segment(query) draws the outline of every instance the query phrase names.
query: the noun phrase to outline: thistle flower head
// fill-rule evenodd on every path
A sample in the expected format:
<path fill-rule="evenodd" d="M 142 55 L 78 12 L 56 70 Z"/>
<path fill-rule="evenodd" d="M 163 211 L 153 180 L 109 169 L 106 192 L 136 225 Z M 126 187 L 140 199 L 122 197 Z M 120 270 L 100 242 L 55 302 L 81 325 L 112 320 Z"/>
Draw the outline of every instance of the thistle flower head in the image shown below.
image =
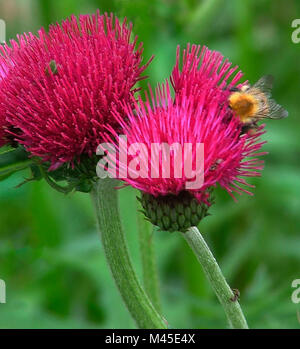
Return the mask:
<path fill-rule="evenodd" d="M 264 142 L 260 142 L 259 138 L 263 132 L 262 127 L 253 135 L 247 134 L 241 135 L 241 125 L 238 119 L 233 117 L 224 100 L 222 91 L 214 91 L 214 97 L 211 99 L 211 85 L 202 88 L 201 96 L 197 96 L 197 103 L 192 95 L 186 96 L 182 95 L 180 101 L 174 101 L 170 93 L 168 84 L 159 86 L 154 97 L 150 88 L 151 101 L 146 93 L 146 102 L 141 99 L 134 103 L 134 107 L 126 105 L 125 109 L 128 117 L 128 121 L 124 120 L 118 112 L 114 111 L 115 116 L 122 128 L 122 134 L 126 137 L 127 145 L 126 164 L 120 155 L 124 150 L 121 143 L 116 141 L 118 134 L 113 128 L 107 127 L 113 136 L 107 136 L 106 140 L 114 144 L 119 155 L 115 162 L 109 156 L 111 169 L 118 171 L 118 177 L 132 186 L 156 197 L 172 194 L 177 195 L 183 191 L 188 191 L 200 201 L 205 201 L 208 196 L 207 190 L 219 184 L 231 194 L 246 192 L 250 194 L 243 186 L 249 186 L 244 177 L 259 176 L 264 162 L 254 157 L 261 155 L 258 151 Z M 203 177 L 202 187 L 190 187 L 194 179 Z M 203 154 L 197 150 L 197 145 L 203 145 Z M 165 165 L 171 165 L 168 170 Z"/>
<path fill-rule="evenodd" d="M 251 194 L 247 189 L 249 185 L 245 178 L 259 176 L 264 162 L 256 157 L 265 154 L 259 151 L 264 142 L 260 141 L 264 126 L 260 126 L 256 132 L 243 134 L 241 123 L 228 106 L 228 86 L 235 86 L 243 74 L 239 71 L 229 83 L 228 79 L 235 70 L 220 54 L 204 48 L 200 51 L 200 47 L 193 46 L 191 50 L 184 51 L 182 71 L 179 67 L 179 50 L 177 56 L 177 62 L 171 78 L 171 83 L 175 91 L 175 98 L 172 98 L 168 83 L 157 88 L 155 95 L 146 93 L 145 101 L 140 97 L 133 107 L 126 104 L 125 109 L 129 121 L 124 121 L 121 114 L 115 110 L 114 114 L 120 125 L 127 142 L 127 155 L 113 159 L 108 156 L 110 168 L 115 174 L 118 170 L 118 177 L 130 185 L 142 191 L 142 205 L 148 220 L 166 230 L 186 230 L 190 225 L 195 225 L 205 216 L 212 201 L 211 194 L 213 188 L 220 184 L 233 198 L 235 193 L 241 194 L 245 192 Z M 114 144 L 119 155 L 124 151 L 122 142 L 116 143 L 117 131 L 107 127 L 113 136 L 106 139 Z M 156 144 L 169 145 L 168 150 L 163 146 L 158 150 L 152 146 Z M 167 212 L 176 212 L 172 220 Z M 197 151 L 197 145 L 202 145 L 202 153 Z M 158 169 L 153 177 L 153 168 L 158 166 Z"/>
<path fill-rule="evenodd" d="M 51 170 L 63 164 L 79 160 L 82 155 L 92 156 L 95 152 L 98 144 L 102 141 L 100 136 L 104 129 L 104 125 L 117 126 L 110 109 L 114 108 L 122 114 L 120 106 L 123 101 L 130 104 L 136 90 L 133 86 L 142 79 L 141 75 L 147 65 L 141 65 L 142 45 L 137 46 L 137 39 L 131 40 L 131 27 L 124 21 L 121 25 L 119 20 L 111 15 L 100 15 L 98 11 L 94 16 L 82 15 L 77 18 L 73 16 L 59 24 L 51 25 L 48 34 L 42 28 L 36 36 L 30 33 L 19 36 L 17 41 L 11 41 L 11 47 L 6 45 L 2 50 L 1 60 L 10 68 L 0 92 L 0 112 L 10 124 L 9 132 L 31 153 L 51 163 Z"/>
<path fill-rule="evenodd" d="M 7 123 L 5 117 L 1 112 L 0 114 L 0 147 L 4 145 L 7 141 L 5 138 L 5 129 L 7 125 Z M 5 65 L 1 64 L 0 65 L 0 90 L 1 88 L 2 82 L 4 78 L 5 78 L 7 74 L 7 70 Z"/>
<path fill-rule="evenodd" d="M 211 87 L 210 94 L 223 92 L 223 98 L 227 99 L 230 93 L 230 88 L 243 86 L 241 84 L 237 85 L 243 75 L 241 71 L 238 71 L 238 66 L 233 67 L 229 60 L 224 58 L 222 54 L 216 51 L 209 50 L 206 46 L 192 45 L 188 44 L 186 49 L 184 49 L 181 56 L 180 46 L 177 47 L 176 63 L 173 69 L 170 79 L 172 85 L 177 99 L 182 95 L 188 96 L 192 96 L 197 104 L 197 98 L 201 98 L 201 94 L 203 89 L 207 91 L 209 86 Z"/>

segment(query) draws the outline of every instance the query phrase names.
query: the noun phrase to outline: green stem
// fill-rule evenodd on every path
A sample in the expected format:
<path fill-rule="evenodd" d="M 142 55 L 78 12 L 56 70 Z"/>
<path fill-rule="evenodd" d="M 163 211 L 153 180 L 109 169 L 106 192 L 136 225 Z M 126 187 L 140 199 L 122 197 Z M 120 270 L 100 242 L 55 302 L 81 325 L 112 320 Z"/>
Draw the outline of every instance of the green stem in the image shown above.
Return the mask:
<path fill-rule="evenodd" d="M 96 212 L 102 243 L 106 258 L 114 279 L 124 301 L 129 311 L 136 322 L 139 328 L 155 329 L 162 328 L 167 328 L 166 322 L 157 312 L 146 294 L 140 284 L 132 265 L 121 224 L 118 205 L 118 199 L 116 187 L 118 183 L 115 179 L 106 178 L 99 180 L 95 183 L 91 193 Z"/>
<path fill-rule="evenodd" d="M 41 165 L 39 165 L 39 168 L 41 173 L 48 184 L 49 185 L 55 190 L 56 190 L 61 193 L 65 194 L 69 194 L 76 186 L 76 184 L 75 184 L 64 186 L 59 185 L 52 180 L 48 175 L 47 173 Z"/>
<path fill-rule="evenodd" d="M 137 217 L 139 237 L 140 252 L 141 256 L 143 273 L 143 281 L 145 289 L 147 294 L 151 300 L 157 311 L 161 312 L 161 305 L 159 291 L 159 286 L 157 270 L 155 260 L 155 255 L 153 242 L 153 238 L 154 226 L 150 223 L 146 221 L 144 215 L 137 211 Z"/>
<path fill-rule="evenodd" d="M 198 229 L 195 227 L 191 227 L 186 233 L 182 233 L 185 239 L 194 252 L 197 258 L 202 266 L 207 277 L 224 310 L 230 324 L 232 328 L 239 329 L 248 329 L 248 326 L 240 306 L 238 300 L 234 300 L 234 294 L 233 292 L 227 283 L 217 263 L 217 262 L 209 248 Z"/>

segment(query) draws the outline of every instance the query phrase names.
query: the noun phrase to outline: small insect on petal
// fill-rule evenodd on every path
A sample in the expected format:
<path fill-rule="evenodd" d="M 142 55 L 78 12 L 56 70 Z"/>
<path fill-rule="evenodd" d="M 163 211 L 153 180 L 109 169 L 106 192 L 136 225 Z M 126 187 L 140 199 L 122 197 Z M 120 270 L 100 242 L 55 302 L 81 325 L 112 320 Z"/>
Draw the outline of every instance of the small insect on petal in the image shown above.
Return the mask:
<path fill-rule="evenodd" d="M 210 171 L 215 171 L 218 167 L 223 161 L 222 159 L 217 159 L 219 160 L 216 160 L 214 164 L 210 167 Z"/>
<path fill-rule="evenodd" d="M 48 76 L 52 75 L 50 74 L 50 70 L 51 71 L 53 75 L 57 75 L 58 73 L 57 64 L 55 60 L 51 60 L 47 67 L 45 69 L 45 74 Z"/>

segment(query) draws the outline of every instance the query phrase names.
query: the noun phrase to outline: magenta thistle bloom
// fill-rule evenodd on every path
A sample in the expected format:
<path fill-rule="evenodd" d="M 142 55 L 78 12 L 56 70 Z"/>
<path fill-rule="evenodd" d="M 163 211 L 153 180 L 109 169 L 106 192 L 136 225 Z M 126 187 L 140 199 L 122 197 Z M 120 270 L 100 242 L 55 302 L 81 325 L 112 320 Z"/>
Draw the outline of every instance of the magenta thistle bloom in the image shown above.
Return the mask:
<path fill-rule="evenodd" d="M 264 143 L 258 138 L 264 133 L 262 125 L 254 135 L 246 134 L 241 134 L 242 126 L 238 118 L 234 117 L 228 106 L 226 97 L 223 90 L 216 86 L 213 79 L 208 79 L 207 84 L 202 86 L 201 92 L 194 96 L 182 90 L 180 97 L 174 101 L 171 97 L 168 84 L 157 89 L 155 98 L 151 93 L 151 103 L 146 93 L 146 102 L 141 99 L 132 106 L 125 107 L 129 122 L 125 122 L 121 114 L 115 110 L 114 114 L 122 127 L 122 134 L 127 137 L 126 156 L 124 157 L 124 142 L 117 141 L 118 133 L 108 125 L 108 130 L 112 133 L 112 137 L 106 136 L 107 141 L 113 143 L 117 151 L 117 158 L 113 153 L 107 156 L 108 170 L 130 185 L 142 191 L 142 204 L 146 215 L 151 222 L 165 230 L 173 231 L 177 230 L 184 231 L 192 225 L 197 225 L 202 218 L 207 214 L 207 210 L 211 203 L 211 189 L 218 184 L 226 190 L 232 197 L 234 192 L 240 194 L 244 192 L 251 194 L 244 186 L 251 186 L 246 182 L 246 178 L 260 175 L 260 171 L 263 167 L 263 161 L 256 158 L 264 153 L 259 152 L 261 147 Z M 175 144 L 182 150 L 178 153 L 174 150 L 167 152 L 162 152 L 153 151 L 153 144 L 167 144 L 171 146 Z M 189 187 L 193 178 L 200 178 L 203 173 L 201 186 L 195 187 Z M 197 144 L 204 144 L 204 152 L 199 156 L 197 152 Z M 186 174 L 186 160 L 190 160 L 188 166 L 195 171 Z M 192 145 L 188 153 L 182 151 L 187 143 Z M 159 169 L 153 177 L 152 170 L 159 162 Z M 168 172 L 165 165 L 170 166 Z M 169 161 L 165 161 L 169 155 Z"/>
<path fill-rule="evenodd" d="M 197 225 L 206 214 L 211 202 L 211 192 L 218 184 L 234 198 L 234 193 L 242 194 L 244 192 L 251 194 L 247 189 L 247 177 L 259 176 L 264 162 L 257 157 L 266 153 L 259 152 L 264 142 L 260 141 L 264 126 L 260 126 L 255 133 L 243 132 L 243 125 L 228 106 L 229 88 L 235 86 L 243 74 L 239 71 L 229 83 L 229 78 L 237 68 L 230 68 L 231 64 L 219 54 L 197 46 L 188 47 L 183 56 L 183 66 L 181 71 L 179 49 L 177 53 L 177 62 L 172 74 L 171 81 L 175 91 L 175 100 L 171 96 L 168 84 L 159 86 L 154 97 L 150 89 L 151 102 L 147 94 L 145 102 L 141 98 L 132 106 L 126 104 L 125 109 L 128 119 L 126 123 L 118 111 L 114 110 L 114 115 L 122 127 L 122 132 L 127 142 L 126 146 L 127 152 L 124 157 L 124 141 L 117 141 L 117 131 L 107 126 L 112 135 L 105 138 L 114 144 L 118 158 L 113 154 L 107 156 L 108 170 L 130 185 L 142 191 L 141 202 L 146 216 L 154 224 L 165 230 L 173 231 L 177 230 L 184 231 L 192 225 Z M 153 150 L 153 144 L 168 145 L 173 148 Z M 197 145 L 203 145 L 202 153 L 197 152 Z M 185 145 L 192 145 L 187 153 L 185 151 Z M 159 163 L 154 177 L 152 170 Z M 195 186 L 190 183 L 201 184 Z M 187 166 L 190 172 L 186 172 Z"/>
<path fill-rule="evenodd" d="M 5 130 L 7 126 L 8 125 L 4 115 L 1 112 L 0 114 L 0 147 L 4 145 L 7 141 L 5 138 Z M 0 64 L 0 91 L 3 79 L 5 78 L 7 74 L 7 70 L 6 65 L 2 64 Z"/>
<path fill-rule="evenodd" d="M 224 94 L 224 99 L 227 99 L 230 93 L 229 89 L 237 84 L 243 75 L 241 71 L 236 72 L 239 66 L 232 67 L 232 64 L 220 53 L 216 51 L 211 51 L 206 46 L 194 45 L 191 46 L 188 44 L 186 49 L 183 50 L 181 65 L 181 55 L 180 48 L 178 45 L 176 63 L 170 79 L 176 95 L 178 99 L 182 93 L 186 96 L 192 95 L 197 104 L 197 97 L 201 98 L 202 89 L 207 90 L 207 85 L 212 87 L 210 93 L 213 98 L 214 93 L 219 93 L 221 89 Z M 231 81 L 228 80 L 232 77 Z M 241 85 L 236 86 L 240 87 Z"/>
<path fill-rule="evenodd" d="M 155 98 L 150 90 L 151 102 L 146 93 L 146 102 L 141 99 L 132 106 L 125 107 L 129 122 L 125 122 L 118 110 L 113 112 L 122 127 L 122 133 L 126 136 L 128 148 L 136 143 L 145 145 L 143 152 L 146 158 L 151 152 L 151 145 L 155 143 L 180 144 L 183 148 L 185 144 L 190 143 L 194 145 L 202 143 L 204 147 L 204 182 L 201 188 L 187 190 L 200 201 L 207 197 L 207 189 L 214 187 L 218 184 L 231 194 L 244 192 L 251 194 L 244 186 L 250 186 L 244 178 L 259 176 L 264 162 L 256 157 L 266 153 L 258 152 L 263 144 L 259 139 L 264 132 L 262 125 L 255 134 L 242 134 L 242 125 L 239 119 L 234 116 L 228 105 L 229 88 L 237 85 L 242 75 L 240 71 L 234 75 L 230 83 L 228 80 L 238 67 L 231 68 L 231 64 L 219 53 L 211 51 L 204 47 L 188 45 L 187 49 L 183 53 L 183 64 L 180 70 L 180 49 L 177 50 L 177 61 L 170 80 L 175 91 L 175 101 L 171 96 L 168 85 L 158 87 Z M 174 159 L 174 154 L 170 154 L 171 161 L 170 178 L 164 178 L 161 172 L 159 178 L 151 178 L 151 161 L 156 160 L 148 157 L 148 164 L 142 164 L 147 173 L 142 176 L 133 175 L 134 179 L 128 173 L 123 177 L 125 165 L 118 158 L 115 167 L 122 171 L 119 177 L 129 184 L 156 197 L 171 194 L 177 195 L 186 189 L 188 178 L 175 176 Z M 197 167 L 196 151 L 194 149 L 191 154 L 193 166 Z M 117 132 L 108 126 L 115 139 L 117 138 Z M 128 154 L 128 164 L 134 156 Z M 117 142 L 107 137 L 118 148 Z M 160 168 L 163 168 L 162 159 L 160 155 Z M 143 158 L 140 153 L 139 159 Z"/>
<path fill-rule="evenodd" d="M 152 103 L 146 98 L 145 102 L 140 99 L 135 103 L 134 108 L 127 106 L 126 111 L 130 122 L 125 122 L 121 115 L 115 110 L 115 115 L 122 127 L 122 133 L 127 139 L 127 149 L 132 148 L 127 153 L 127 164 L 120 157 L 114 162 L 110 156 L 111 170 L 118 170 L 118 177 L 137 189 L 157 197 L 171 194 L 178 195 L 183 191 L 188 191 L 200 201 L 208 202 L 208 190 L 218 184 L 232 194 L 246 192 L 250 194 L 243 186 L 249 186 L 245 179 L 247 177 L 259 176 L 264 162 L 255 157 L 264 154 L 258 152 L 264 142 L 260 142 L 259 138 L 263 132 L 262 128 L 254 135 L 247 134 L 241 135 L 241 125 L 238 119 L 232 116 L 225 99 L 223 91 L 215 88 L 212 95 L 213 83 L 208 83 L 201 91 L 196 100 L 192 95 L 186 96 L 182 94 L 180 101 L 175 101 L 171 98 L 168 85 L 159 87 L 155 99 L 152 95 Z M 163 143 L 172 144 L 177 143 L 184 149 L 185 144 L 191 144 L 195 147 L 187 154 L 182 153 L 183 159 L 187 156 L 191 157 L 191 165 L 195 170 L 202 160 L 204 164 L 204 182 L 201 188 L 187 189 L 186 184 L 192 179 L 184 175 L 184 168 L 181 172 L 182 176 L 178 176 L 178 157 L 174 162 L 175 152 L 170 152 L 170 170 L 168 178 L 163 175 L 162 170 L 165 163 L 163 162 L 164 156 L 158 153 L 153 154 L 152 145 Z M 112 142 L 117 149 L 117 154 L 122 153 L 122 149 L 116 140 L 118 135 L 114 129 L 108 127 L 114 137 L 106 137 L 107 141 Z M 154 178 L 151 169 L 156 161 L 159 156 L 160 174 Z M 204 158 L 197 158 L 196 144 L 204 144 Z M 125 167 L 138 157 L 139 161 L 135 172 Z M 140 149 L 136 144 L 143 145 Z M 135 148 L 140 152 L 135 154 Z M 181 161 L 182 167 L 185 161 Z M 143 167 L 142 175 L 138 176 L 141 172 Z"/>
<path fill-rule="evenodd" d="M 5 130 L 7 126 L 5 119 L 6 118 L 3 118 L 0 114 L 0 147 L 1 147 L 7 143 L 6 139 L 5 138 Z"/>
<path fill-rule="evenodd" d="M 51 169 L 55 169 L 64 163 L 79 160 L 81 155 L 85 154 L 91 156 L 95 153 L 97 146 L 102 140 L 100 136 L 104 129 L 104 125 L 118 126 L 111 114 L 112 108 L 117 109 L 122 116 L 121 103 L 130 103 L 136 90 L 134 85 L 142 79 L 141 75 L 149 63 L 142 65 L 142 45 L 136 46 L 137 38 L 131 41 L 131 25 L 127 26 L 126 21 L 122 24 L 111 16 L 98 14 L 92 15 L 82 15 L 77 18 L 73 16 L 59 24 L 50 26 L 49 33 L 41 29 L 36 36 L 30 33 L 19 36 L 17 41 L 11 41 L 11 48 L 7 46 L 2 50 L 4 63 L 10 68 L 0 92 L 0 112 L 11 125 L 9 132 L 35 156 L 41 157 L 44 161 L 51 162 Z"/>

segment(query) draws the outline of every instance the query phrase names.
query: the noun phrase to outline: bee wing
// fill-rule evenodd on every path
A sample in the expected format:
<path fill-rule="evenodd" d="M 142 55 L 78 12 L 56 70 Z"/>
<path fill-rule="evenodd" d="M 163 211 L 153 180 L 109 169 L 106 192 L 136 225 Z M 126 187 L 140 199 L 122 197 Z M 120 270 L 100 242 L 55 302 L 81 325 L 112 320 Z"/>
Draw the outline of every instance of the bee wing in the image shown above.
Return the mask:
<path fill-rule="evenodd" d="M 280 119 L 288 117 L 288 113 L 281 105 L 277 104 L 275 100 L 270 99 L 271 95 L 271 91 L 273 84 L 274 78 L 270 75 L 266 75 L 261 78 L 251 87 L 253 95 L 257 96 L 259 99 L 260 92 L 264 93 L 268 100 L 267 104 L 262 106 L 256 116 L 259 119 L 269 118 L 272 119 Z"/>
<path fill-rule="evenodd" d="M 269 111 L 268 118 L 273 119 L 280 119 L 288 117 L 288 111 L 284 109 L 281 105 L 277 104 L 273 99 L 270 99 L 269 102 Z"/>
<path fill-rule="evenodd" d="M 252 86 L 251 85 L 250 91 L 253 87 L 253 89 L 258 89 L 269 97 L 271 96 L 271 92 L 273 85 L 273 83 L 274 79 L 272 75 L 266 75 L 262 77 Z"/>
<path fill-rule="evenodd" d="M 288 113 L 281 105 L 277 104 L 275 100 L 271 99 L 269 99 L 267 104 L 261 107 L 257 113 L 256 112 L 255 118 L 257 121 L 268 118 L 269 119 L 282 119 L 287 117 Z"/>

